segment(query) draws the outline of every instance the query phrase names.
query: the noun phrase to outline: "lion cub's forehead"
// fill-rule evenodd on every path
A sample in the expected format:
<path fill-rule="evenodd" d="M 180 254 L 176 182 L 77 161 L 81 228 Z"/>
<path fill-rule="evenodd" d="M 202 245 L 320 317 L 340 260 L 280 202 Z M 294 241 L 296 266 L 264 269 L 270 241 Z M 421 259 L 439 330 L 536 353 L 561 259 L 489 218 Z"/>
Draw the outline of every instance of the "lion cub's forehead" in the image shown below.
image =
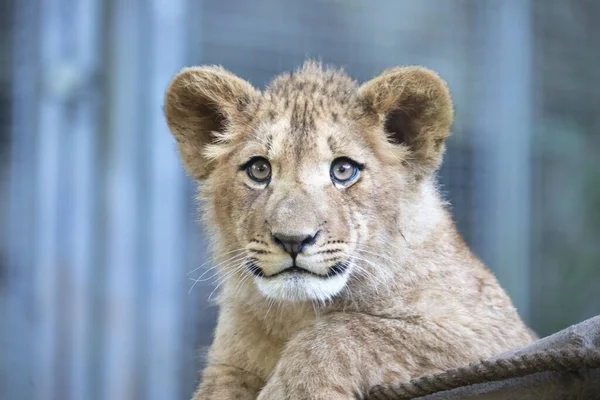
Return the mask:
<path fill-rule="evenodd" d="M 248 144 L 255 148 L 260 147 L 262 155 L 272 160 L 282 159 L 289 160 L 297 160 L 301 162 L 329 160 L 333 157 L 350 156 L 361 157 L 368 147 L 358 129 L 352 123 L 350 119 L 341 117 L 334 119 L 327 115 L 307 112 L 300 116 L 292 110 L 290 112 L 280 114 L 274 119 L 263 120 L 257 125 L 249 139 Z"/>
<path fill-rule="evenodd" d="M 342 70 L 329 68 L 325 70 L 319 63 L 307 62 L 302 68 L 293 73 L 283 74 L 275 78 L 266 89 L 263 99 L 267 118 L 274 120 L 286 115 L 291 116 L 292 128 L 297 130 L 310 129 L 317 120 L 331 120 L 335 123 L 341 116 L 352 112 L 354 104 L 354 98 L 357 88 L 357 83 L 345 74 Z"/>
<path fill-rule="evenodd" d="M 267 88 L 266 93 L 282 97 L 293 97 L 294 93 L 302 92 L 308 95 L 323 94 L 327 97 L 335 97 L 339 98 L 344 97 L 349 93 L 353 93 L 357 88 L 357 82 L 348 76 L 343 70 L 335 68 L 325 68 L 319 63 L 308 61 L 301 68 L 294 72 L 282 74 L 274 78 Z"/>
<path fill-rule="evenodd" d="M 316 162 L 331 158 L 335 152 L 334 139 L 339 128 L 328 121 L 316 121 L 309 127 L 298 128 L 298 122 L 287 116 L 283 116 L 273 121 L 261 123 L 254 133 L 252 142 L 259 144 L 267 158 L 271 160 L 285 160 L 289 163 L 293 162 L 297 164 L 304 163 L 311 161 Z"/>
<path fill-rule="evenodd" d="M 366 145 L 352 123 L 356 111 L 355 96 L 358 84 L 340 70 L 322 68 L 319 64 L 308 63 L 295 73 L 282 75 L 274 79 L 262 96 L 261 103 L 257 111 L 253 116 L 253 132 L 246 143 L 244 155 L 262 155 L 275 162 L 285 162 L 286 169 L 318 171 L 329 168 L 329 164 L 334 157 L 347 156 L 363 161 Z"/>

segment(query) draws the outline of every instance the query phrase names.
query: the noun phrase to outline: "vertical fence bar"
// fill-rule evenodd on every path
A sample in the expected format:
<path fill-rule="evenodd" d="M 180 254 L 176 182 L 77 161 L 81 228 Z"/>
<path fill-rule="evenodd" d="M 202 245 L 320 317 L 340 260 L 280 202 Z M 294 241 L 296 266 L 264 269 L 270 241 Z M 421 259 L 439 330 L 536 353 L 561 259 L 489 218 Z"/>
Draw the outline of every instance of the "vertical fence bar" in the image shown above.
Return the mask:
<path fill-rule="evenodd" d="M 71 182 L 72 215 L 68 229 L 67 249 L 70 259 L 67 266 L 71 284 L 69 296 L 72 311 L 69 317 L 68 336 L 69 344 L 68 398 L 76 400 L 93 398 L 90 381 L 93 362 L 90 339 L 93 328 L 92 298 L 96 282 L 92 281 L 93 268 L 97 266 L 93 258 L 95 253 L 94 246 L 97 241 L 94 213 L 98 196 L 97 168 L 99 121 L 99 96 L 101 92 L 99 77 L 101 46 L 100 48 L 101 5 L 98 0 L 81 0 L 72 5 L 74 9 L 71 27 L 76 34 L 71 38 L 73 42 L 71 62 L 78 78 L 78 84 L 72 93 L 71 106 L 73 110 L 69 142 L 71 167 L 69 171 Z"/>
<path fill-rule="evenodd" d="M 58 330 L 57 321 L 58 317 L 57 302 L 58 288 L 57 271 L 60 267 L 58 256 L 58 237 L 59 225 L 58 216 L 60 153 L 61 133 L 64 127 L 61 105 L 58 97 L 51 90 L 46 80 L 41 80 L 42 84 L 39 103 L 39 122 L 36 130 L 37 136 L 36 154 L 38 158 L 36 174 L 37 192 L 35 198 L 36 237 L 35 246 L 35 266 L 36 326 L 37 345 L 35 351 L 37 355 L 35 364 L 36 370 L 36 400 L 54 399 L 57 389 L 57 354 Z M 51 71 L 61 62 L 60 58 L 62 53 L 60 8 L 57 0 L 50 0 L 43 3 L 41 9 L 41 60 L 38 73 Z"/>
<path fill-rule="evenodd" d="M 144 277 L 138 272 L 140 227 L 139 208 L 140 202 L 148 200 L 140 198 L 140 143 L 147 138 L 140 135 L 141 126 L 140 103 L 143 98 L 146 83 L 140 75 L 142 45 L 152 46 L 141 40 L 140 23 L 141 15 L 138 1 L 114 0 L 110 2 L 108 39 L 110 43 L 108 49 L 107 90 L 107 157 L 104 161 L 106 180 L 106 265 L 106 283 L 104 295 L 104 334 L 105 342 L 101 399 L 124 400 L 139 398 L 136 394 L 136 382 L 135 359 L 138 355 L 135 328 L 138 316 L 136 282 Z"/>
<path fill-rule="evenodd" d="M 12 49 L 13 53 L 10 134 L 10 152 L 8 180 L 8 205 L 4 227 L 6 231 L 7 249 L 6 260 L 9 273 L 8 278 L 7 319 L 3 319 L 7 336 L 6 349 L 3 348 L 1 372 L 5 374 L 0 385 L 0 397 L 9 399 L 18 398 L 36 398 L 37 388 L 30 383 L 46 371 L 38 364 L 37 351 L 40 346 L 37 330 L 41 325 L 37 321 L 39 299 L 35 296 L 37 284 L 35 257 L 36 241 L 33 210 L 37 207 L 35 179 L 36 149 L 36 132 L 38 124 L 38 72 L 39 54 L 38 49 L 41 28 L 39 23 L 40 7 L 37 2 L 18 2 L 13 2 L 14 14 Z"/>
<path fill-rule="evenodd" d="M 481 40 L 478 60 L 482 72 L 479 88 L 475 125 L 476 129 L 475 141 L 478 149 L 475 154 L 478 178 L 480 210 L 478 221 L 487 227 L 482 232 L 481 245 L 483 256 L 511 296 L 520 313 L 525 319 L 529 320 L 530 226 L 530 148 L 532 113 L 532 37 L 530 0 L 507 0 L 502 2 L 483 2 L 479 22 L 478 36 Z"/>
<path fill-rule="evenodd" d="M 148 112 L 150 122 L 148 139 L 151 144 L 150 212 L 151 216 L 150 257 L 150 289 L 148 293 L 150 312 L 148 349 L 149 355 L 148 387 L 147 396 L 148 400 L 175 400 L 181 398 L 180 368 L 182 359 L 183 321 L 183 306 L 182 283 L 185 278 L 184 258 L 185 226 L 184 175 L 177 158 L 175 143 L 168 131 L 162 112 L 164 94 L 170 79 L 184 65 L 186 45 L 186 0 L 153 0 L 150 17 L 152 22 L 151 40 L 153 44 L 149 85 L 150 106 Z"/>

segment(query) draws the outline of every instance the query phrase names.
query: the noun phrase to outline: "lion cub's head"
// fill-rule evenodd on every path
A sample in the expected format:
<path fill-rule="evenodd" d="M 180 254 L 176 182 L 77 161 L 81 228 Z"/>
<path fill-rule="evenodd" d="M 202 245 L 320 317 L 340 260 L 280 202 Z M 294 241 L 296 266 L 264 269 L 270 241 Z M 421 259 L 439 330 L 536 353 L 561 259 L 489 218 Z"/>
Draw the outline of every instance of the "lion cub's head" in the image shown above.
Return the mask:
<path fill-rule="evenodd" d="M 200 183 L 209 223 L 215 228 L 220 251 L 229 268 L 226 276 L 251 276 L 261 293 L 268 298 L 293 301 L 329 299 L 342 291 L 352 276 L 367 276 L 376 263 L 371 256 L 391 245 L 402 236 L 401 216 L 403 212 L 402 200 L 409 198 L 439 165 L 453 115 L 451 100 L 446 85 L 434 72 L 418 67 L 394 67 L 360 87 L 340 70 L 323 69 L 319 64 L 308 62 L 295 73 L 279 76 L 262 92 L 220 67 L 208 66 L 183 69 L 172 81 L 166 94 L 165 111 L 168 124 L 177 141 L 181 157 L 188 173 Z"/>

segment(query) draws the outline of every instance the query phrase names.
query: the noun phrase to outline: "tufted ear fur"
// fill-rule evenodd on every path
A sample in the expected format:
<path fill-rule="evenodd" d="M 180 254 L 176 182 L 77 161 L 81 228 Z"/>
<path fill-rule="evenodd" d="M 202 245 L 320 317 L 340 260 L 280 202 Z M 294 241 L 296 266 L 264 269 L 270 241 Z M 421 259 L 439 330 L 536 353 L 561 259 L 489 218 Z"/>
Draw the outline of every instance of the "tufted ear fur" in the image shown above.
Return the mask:
<path fill-rule="evenodd" d="M 214 66 L 197 67 L 185 68 L 174 77 L 167 90 L 165 97 L 164 111 L 168 126 L 176 139 L 182 161 L 188 173 L 195 179 L 205 179 L 211 171 L 211 158 L 207 153 L 207 147 L 216 143 L 226 143 L 232 139 L 232 135 L 228 130 L 229 124 L 244 113 L 247 107 L 260 93 L 247 82 L 220 67 Z"/>
<path fill-rule="evenodd" d="M 409 163 L 417 175 L 422 177 L 433 173 L 440 165 L 444 149 L 444 139 L 450 135 L 449 129 L 453 119 L 453 108 L 451 98 L 446 83 L 434 72 L 422 67 L 395 67 L 384 72 L 377 77 L 365 83 L 359 88 L 358 96 L 367 113 L 375 113 L 384 127 L 390 141 L 409 149 Z"/>

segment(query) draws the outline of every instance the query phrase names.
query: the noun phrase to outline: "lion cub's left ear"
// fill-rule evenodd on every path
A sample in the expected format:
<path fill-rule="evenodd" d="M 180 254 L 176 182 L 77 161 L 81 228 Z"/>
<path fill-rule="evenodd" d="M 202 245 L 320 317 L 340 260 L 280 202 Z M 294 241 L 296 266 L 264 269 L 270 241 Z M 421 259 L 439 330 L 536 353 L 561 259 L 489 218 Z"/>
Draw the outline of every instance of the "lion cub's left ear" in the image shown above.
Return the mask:
<path fill-rule="evenodd" d="M 395 67 L 384 72 L 377 77 L 367 82 L 360 87 L 358 93 L 359 98 L 368 113 L 375 113 L 384 127 L 390 141 L 408 148 L 409 152 L 409 163 L 418 175 L 422 176 L 430 174 L 438 168 L 441 162 L 444 149 L 444 139 L 450 135 L 450 126 L 453 120 L 453 107 L 449 91 L 445 82 L 433 71 L 420 67 Z"/>

